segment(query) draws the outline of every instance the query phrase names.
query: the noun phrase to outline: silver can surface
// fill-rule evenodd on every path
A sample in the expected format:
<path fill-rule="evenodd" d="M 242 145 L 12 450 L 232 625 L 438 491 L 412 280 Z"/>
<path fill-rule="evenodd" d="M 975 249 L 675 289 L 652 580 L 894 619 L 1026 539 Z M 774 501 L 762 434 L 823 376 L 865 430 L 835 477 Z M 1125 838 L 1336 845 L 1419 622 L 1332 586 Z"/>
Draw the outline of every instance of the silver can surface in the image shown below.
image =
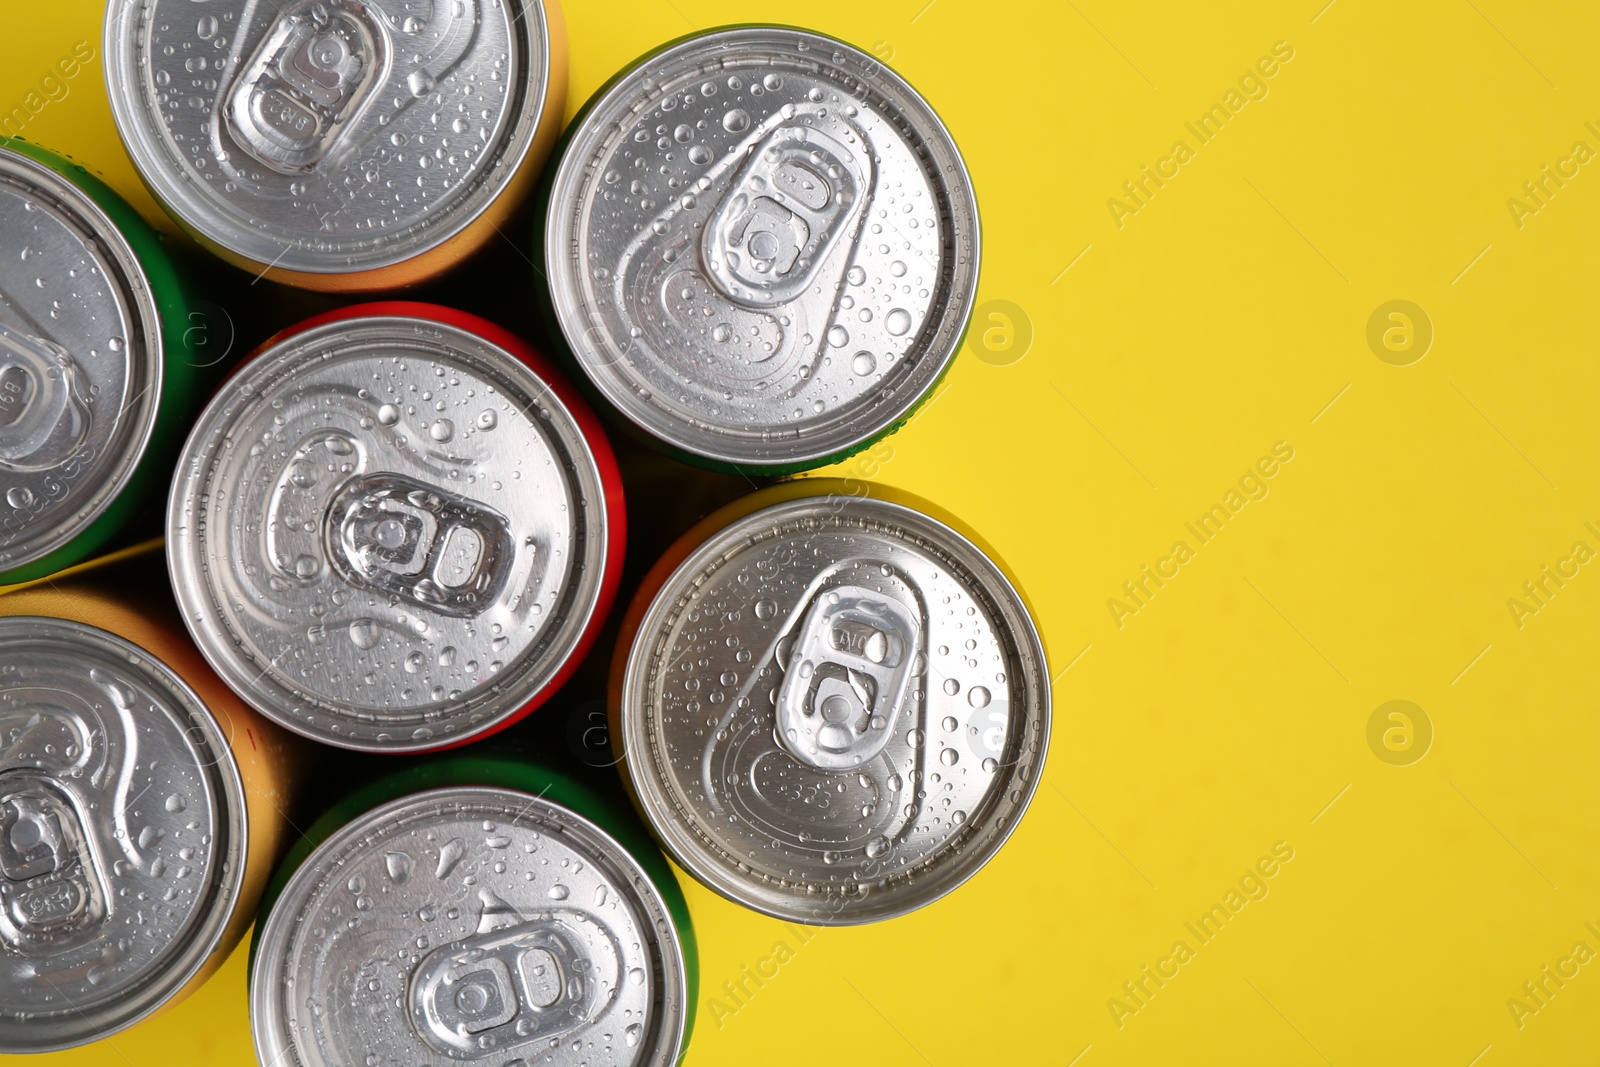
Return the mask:
<path fill-rule="evenodd" d="M 103 630 L 60 619 L 20 616 L 0 620 L 0 1052 L 36 1052 L 70 1047 L 105 1037 L 159 1009 L 203 967 L 233 916 L 243 878 L 247 828 L 240 773 L 214 719 L 179 677 L 136 646 Z"/>
<path fill-rule="evenodd" d="M 827 37 L 784 27 L 739 27 L 690 37 L 640 61 L 592 101 L 564 153 L 554 179 L 544 234 L 554 312 L 579 364 L 612 405 L 674 452 L 712 465 L 797 470 L 847 454 L 891 430 L 929 393 L 955 354 L 970 316 L 979 262 L 978 216 L 971 181 L 951 137 L 930 107 L 909 85 L 866 53 Z"/>
<path fill-rule="evenodd" d="M 570 671 L 604 619 L 620 565 L 622 528 L 614 461 L 589 412 L 529 364 L 535 356 L 510 335 L 474 317 L 414 303 L 347 308 L 270 344 L 230 380 L 202 414 L 181 456 L 168 511 L 168 557 L 176 596 L 195 641 L 219 675 L 256 710 L 307 737 L 356 750 L 399 752 L 443 748 L 498 729 L 532 710 Z"/>
<path fill-rule="evenodd" d="M 687 1011 L 684 961 L 667 908 L 647 875 L 620 845 L 593 824 L 560 806 L 517 790 L 450 786 L 398 799 L 357 818 L 321 844 L 293 874 L 270 911 L 257 944 L 251 982 L 251 1023 L 260 1062 L 295 1067 L 363 1067 L 370 1064 L 463 1063 L 665 1067 L 677 1061 Z"/>
<path fill-rule="evenodd" d="M 508 212 L 501 195 L 525 189 L 560 125 L 566 73 L 559 7 L 551 0 L 213 0 L 200 7 L 191 0 L 110 0 L 105 31 L 108 89 L 118 129 L 143 179 L 170 214 L 204 243 L 236 264 L 294 284 L 330 290 L 371 289 L 422 281 L 483 243 Z"/>
<path fill-rule="evenodd" d="M 619 643 L 618 736 L 637 802 L 670 853 L 698 879 L 730 899 L 777 918 L 820 925 L 864 923 L 905 914 L 948 893 L 987 863 L 1018 824 L 1039 780 L 1048 742 L 1050 693 L 1044 654 L 1034 623 L 1011 582 L 985 553 L 950 525 L 900 501 L 829 492 L 842 483 L 800 481 L 754 495 L 688 538 L 646 582 Z"/>
<path fill-rule="evenodd" d="M 163 343 L 156 301 L 132 247 L 90 195 L 34 159 L 0 147 L 0 247 L 9 253 L 0 269 L 0 477 L 4 482 L 0 527 L 0 573 L 15 571 L 67 545 L 97 522 L 132 479 L 154 431 L 162 395 Z"/>

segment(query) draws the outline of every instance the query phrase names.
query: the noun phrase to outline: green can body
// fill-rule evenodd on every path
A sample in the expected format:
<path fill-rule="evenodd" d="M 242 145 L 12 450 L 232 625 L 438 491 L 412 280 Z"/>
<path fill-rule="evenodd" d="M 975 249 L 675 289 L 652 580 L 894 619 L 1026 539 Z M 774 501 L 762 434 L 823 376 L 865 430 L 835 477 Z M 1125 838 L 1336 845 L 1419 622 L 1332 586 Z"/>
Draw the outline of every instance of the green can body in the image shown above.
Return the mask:
<path fill-rule="evenodd" d="M 44 551 L 25 554 L 14 563 L 0 562 L 0 586 L 46 577 L 106 547 L 143 505 L 164 499 L 172 462 L 194 410 L 205 330 L 197 328 L 196 316 L 204 316 L 163 245 L 164 238 L 144 222 L 135 210 L 83 165 L 22 139 L 0 137 L 0 161 L 9 191 L 21 193 L 36 181 L 39 195 L 94 240 L 105 260 L 118 266 L 118 277 L 107 277 L 108 285 L 119 287 L 121 297 L 140 334 L 142 353 L 134 351 L 135 338 L 129 338 L 123 351 L 128 360 L 145 359 L 159 366 L 157 399 L 136 444 L 140 455 L 118 457 L 111 476 L 120 483 L 88 514 L 76 516 L 69 535 Z M 52 283 L 63 281 L 45 262 L 25 272 Z M 11 522 L 27 521 L 8 501 L 0 501 L 0 509 Z M 0 203 L 0 211 L 16 211 L 16 198 Z M 80 453 L 69 457 L 65 463 L 86 462 Z M 0 294 L 6 287 L 6 279 L 0 277 Z"/>

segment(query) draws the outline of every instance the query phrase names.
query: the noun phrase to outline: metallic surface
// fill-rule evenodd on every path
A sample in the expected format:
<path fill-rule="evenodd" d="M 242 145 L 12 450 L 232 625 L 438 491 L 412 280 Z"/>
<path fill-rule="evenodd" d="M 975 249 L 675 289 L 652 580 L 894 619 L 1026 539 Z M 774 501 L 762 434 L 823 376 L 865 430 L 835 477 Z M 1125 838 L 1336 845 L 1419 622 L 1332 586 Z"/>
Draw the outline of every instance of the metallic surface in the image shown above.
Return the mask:
<path fill-rule="evenodd" d="M 578 360 L 600 391 L 638 425 L 676 449 L 710 461 L 738 465 L 807 466 L 861 445 L 891 428 L 925 395 L 953 357 L 968 319 L 978 276 L 978 222 L 973 190 L 957 149 L 935 114 L 910 86 L 865 53 L 832 39 L 789 28 L 743 27 L 694 36 L 641 61 L 594 101 L 562 157 L 551 194 L 545 249 L 557 318 Z"/>
<path fill-rule="evenodd" d="M 596 608 L 610 535 L 596 461 L 572 414 L 535 373 L 510 353 L 468 332 L 427 319 L 385 316 L 334 321 L 281 340 L 236 374 L 202 414 L 180 460 L 169 509 L 168 552 L 175 592 L 195 640 L 222 678 L 259 711 L 303 735 L 346 747 L 391 752 L 432 748 L 488 729 L 521 709 L 570 657 Z"/>
<path fill-rule="evenodd" d="M 1049 693 L 1043 649 L 1027 609 L 1001 571 L 975 545 L 944 523 L 900 503 L 802 489 L 782 487 L 793 498 L 759 508 L 710 535 L 682 560 L 654 593 L 627 649 L 620 690 L 621 741 L 637 801 L 671 854 L 712 889 L 768 915 L 822 926 L 866 922 L 903 914 L 939 898 L 977 871 L 1015 829 L 1039 779 L 1049 728 Z"/>
<path fill-rule="evenodd" d="M 214 718 L 179 676 L 128 641 L 84 624 L 46 617 L 0 617 L 0 992 L 0 1050 L 37 1051 L 67 1047 L 103 1037 L 157 1010 L 203 968 L 231 922 L 240 893 L 247 847 L 244 799 L 238 768 Z"/>
<path fill-rule="evenodd" d="M 287 883 L 260 932 L 251 983 L 251 1022 L 260 1062 L 299 1067 L 352 1067 L 422 1063 L 665 1065 L 676 1063 L 686 1015 L 684 963 L 665 904 L 644 872 L 612 838 L 568 809 L 508 788 L 452 787 L 414 794 L 359 816 L 316 849 Z"/>
<path fill-rule="evenodd" d="M 313 287 L 373 286 L 407 280 L 414 271 L 383 272 L 441 249 L 487 214 L 510 185 L 524 186 L 560 119 L 566 74 L 559 20 L 538 0 L 214 0 L 201 8 L 190 0 L 111 0 L 105 31 L 108 88 L 119 130 L 145 181 L 177 220 L 233 262 Z"/>
<path fill-rule="evenodd" d="M 131 478 L 149 442 L 159 406 L 162 378 L 162 343 L 156 306 L 135 253 L 96 204 L 74 185 L 36 161 L 0 147 L 0 573 L 39 559 L 72 539 L 103 513 Z"/>

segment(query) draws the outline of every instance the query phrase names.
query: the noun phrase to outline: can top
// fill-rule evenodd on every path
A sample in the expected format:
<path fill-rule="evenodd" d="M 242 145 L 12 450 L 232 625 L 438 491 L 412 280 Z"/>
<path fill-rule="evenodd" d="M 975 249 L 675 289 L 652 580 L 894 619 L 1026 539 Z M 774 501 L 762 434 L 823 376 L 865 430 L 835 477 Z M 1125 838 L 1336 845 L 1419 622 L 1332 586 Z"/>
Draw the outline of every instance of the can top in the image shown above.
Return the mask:
<path fill-rule="evenodd" d="M 258 941 L 250 986 L 252 1028 L 260 1062 L 296 1067 L 344 1067 L 364 1063 L 462 1062 L 665 1067 L 676 1062 L 684 1035 L 686 979 L 676 933 L 660 894 L 630 855 L 600 829 L 570 811 L 532 795 L 508 789 L 452 786 L 403 797 L 355 819 L 318 847 L 296 871 L 271 909 Z"/>
<path fill-rule="evenodd" d="M 191 979 L 216 947 L 239 899 L 246 847 L 245 807 L 239 771 L 215 720 L 191 690 L 164 665 L 127 640 L 89 626 L 52 617 L 0 617 L 0 957 L 5 995 L 0 1004 L 0 1052 L 35 1052 L 66 1048 L 103 1037 L 152 1013 Z"/>
<path fill-rule="evenodd" d="M 623 675 L 621 735 L 635 792 L 647 817 L 677 860 L 714 890 L 768 915 L 822 926 L 868 922 L 907 913 L 951 891 L 988 861 L 1016 826 L 1037 784 L 1048 739 L 1049 693 L 1043 650 L 1031 618 L 1012 586 L 982 551 L 950 527 L 901 503 L 821 494 L 766 506 L 711 535 L 670 575 L 642 617 Z"/>
<path fill-rule="evenodd" d="M 146 183 L 182 222 L 217 245 L 256 262 L 307 273 L 349 273 L 390 266 L 438 246 L 474 221 L 500 193 L 531 148 L 541 119 L 551 72 L 549 28 L 542 0 L 214 0 L 199 8 L 190 0 L 111 0 L 105 31 L 108 91 L 119 131 Z"/>
<path fill-rule="evenodd" d="M 597 460 L 572 413 L 527 364 L 477 334 L 430 319 L 383 315 L 332 321 L 292 335 L 258 355 L 231 379 L 203 412 L 181 455 L 168 513 L 168 554 L 176 597 L 198 646 L 225 681 L 262 714 L 311 738 L 349 748 L 390 752 L 430 749 L 487 730 L 515 714 L 552 680 L 576 649 L 599 600 L 610 533 Z"/>
<path fill-rule="evenodd" d="M 109 506 L 130 479 L 149 442 L 159 407 L 163 353 L 158 311 L 141 267 L 127 241 L 90 197 L 60 174 L 22 154 L 0 147 L 0 246 L 7 254 L 0 268 L 0 488 L 0 573 L 37 560 L 75 538 Z"/>
<path fill-rule="evenodd" d="M 803 467 L 858 446 L 895 425 L 932 387 L 958 349 L 975 293 L 979 253 L 978 214 L 970 179 L 952 139 L 932 109 L 907 83 L 864 52 L 830 38 L 786 27 L 738 27 L 691 37 L 641 61 L 594 100 L 560 161 L 550 201 L 545 250 L 556 315 L 577 358 L 600 391 L 635 423 L 675 448 L 718 464 Z"/>

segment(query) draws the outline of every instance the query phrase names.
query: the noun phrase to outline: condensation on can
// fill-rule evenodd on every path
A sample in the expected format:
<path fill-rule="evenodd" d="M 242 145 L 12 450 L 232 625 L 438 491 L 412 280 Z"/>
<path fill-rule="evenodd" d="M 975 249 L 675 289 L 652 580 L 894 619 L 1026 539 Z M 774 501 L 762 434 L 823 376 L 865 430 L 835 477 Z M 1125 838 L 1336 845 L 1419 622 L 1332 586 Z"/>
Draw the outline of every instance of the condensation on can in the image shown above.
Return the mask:
<path fill-rule="evenodd" d="M 212 0 L 201 9 L 188 0 L 111 0 L 105 24 L 106 80 L 117 128 L 146 186 L 177 222 L 208 249 L 241 268 L 279 282 L 329 292 L 367 292 L 419 284 L 456 265 L 493 237 L 529 188 L 561 127 L 567 76 L 564 24 L 558 0 L 465 0 L 421 5 L 414 0 L 303 0 L 267 5 L 250 0 Z"/>
<path fill-rule="evenodd" d="M 168 511 L 168 557 L 175 592 L 196 642 L 221 676 L 254 708 L 298 733 L 342 747 L 379 752 L 427 751 L 461 744 L 504 727 L 533 709 L 570 674 L 598 631 L 615 593 L 626 532 L 620 480 L 609 444 L 583 400 L 526 344 L 481 319 L 429 305 L 391 303 L 357 306 L 308 321 L 274 339 L 227 382 L 199 419 L 181 457 Z"/>
<path fill-rule="evenodd" d="M 13 966 L 0 1016 L 0 1050 L 30 1052 L 71 1047 L 106 1037 L 188 996 L 216 970 L 248 929 L 271 871 L 286 845 L 300 744 L 250 710 L 213 674 L 180 629 L 171 609 L 78 579 L 0 591 L 0 935 Z"/>
<path fill-rule="evenodd" d="M 252 1027 L 260 1060 L 300 1067 L 344 1067 L 354 1050 L 383 1059 L 511 1062 L 666 1067 L 677 1062 L 692 1020 L 695 978 L 686 909 L 663 860 L 645 864 L 595 822 L 549 797 L 489 782 L 545 778 L 531 769 L 455 758 L 441 768 L 424 766 L 363 791 L 310 829 L 309 842 L 284 863 L 252 948 L 250 995 Z M 319 1012 L 314 1006 L 338 996 L 354 997 L 353 1012 Z M 539 787 L 570 803 L 572 785 L 555 776 Z M 376 804 L 417 779 L 430 785 Z"/>
<path fill-rule="evenodd" d="M 904 915 L 952 891 L 990 860 L 1020 822 L 1037 785 L 1049 743 L 1050 689 L 1044 649 L 1026 601 L 993 555 L 953 517 L 906 493 L 847 481 L 802 479 L 753 494 L 712 516 L 682 538 L 646 578 L 624 621 L 611 675 L 613 734 L 635 802 L 670 854 L 700 881 L 732 900 L 780 919 L 818 925 L 857 924 Z"/>
<path fill-rule="evenodd" d="M 192 408 L 196 371 L 183 357 L 181 339 L 188 324 L 188 299 L 156 236 L 127 204 L 79 164 L 19 139 L 0 138 L 0 246 L 9 253 L 0 268 L 0 586 L 38 578 L 80 561 L 107 543 L 141 505 L 148 490 L 168 473 L 171 457 Z"/>
<path fill-rule="evenodd" d="M 641 59 L 596 94 L 569 133 L 549 188 L 542 238 L 554 318 L 591 387 L 647 438 L 691 463 L 765 473 L 794 472 L 838 460 L 892 431 L 933 391 L 961 345 L 976 289 L 980 246 L 977 206 L 969 175 L 949 132 L 915 89 L 872 57 L 840 41 L 793 28 L 744 26 L 693 34 Z"/>

